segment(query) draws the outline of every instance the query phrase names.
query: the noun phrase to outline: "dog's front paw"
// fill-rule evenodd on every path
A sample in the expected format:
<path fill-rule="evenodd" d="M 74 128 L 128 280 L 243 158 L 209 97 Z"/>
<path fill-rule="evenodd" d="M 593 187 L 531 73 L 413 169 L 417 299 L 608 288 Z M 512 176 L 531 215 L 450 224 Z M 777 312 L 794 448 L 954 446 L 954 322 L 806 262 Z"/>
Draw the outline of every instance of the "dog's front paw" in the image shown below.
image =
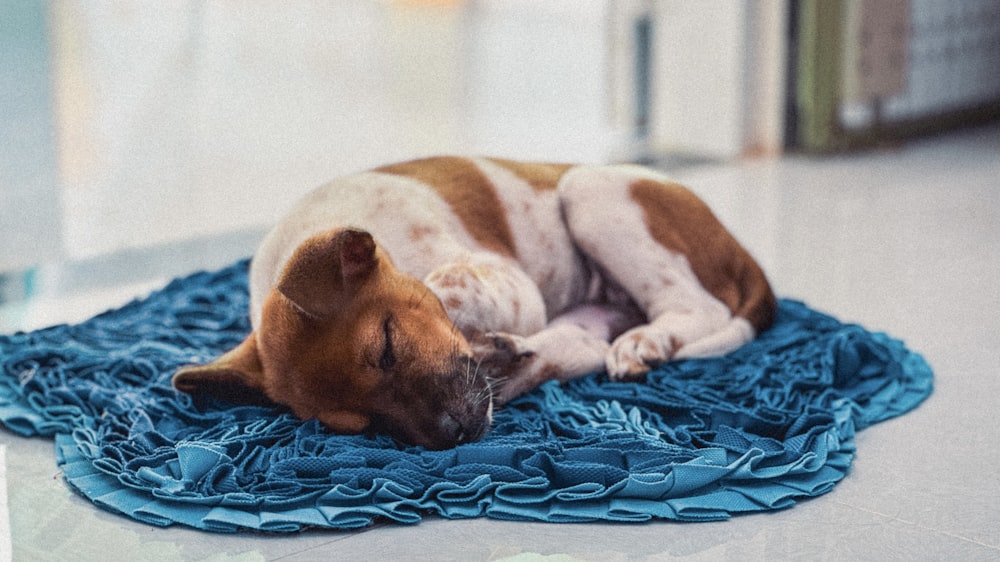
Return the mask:
<path fill-rule="evenodd" d="M 525 337 L 504 333 L 489 333 L 470 341 L 477 372 L 488 378 L 493 392 L 494 405 L 500 407 L 539 383 L 531 374 L 537 367 L 537 353 L 529 347 Z"/>
<path fill-rule="evenodd" d="M 534 356 L 535 352 L 529 349 L 525 338 L 512 334 L 491 332 L 473 339 L 470 343 L 473 353 L 473 357 L 482 370 L 485 370 L 488 376 L 495 377 L 506 375 L 524 361 Z"/>
<path fill-rule="evenodd" d="M 676 337 L 648 325 L 631 329 L 620 336 L 614 341 L 606 357 L 606 365 L 609 376 L 612 380 L 633 380 L 642 376 L 652 368 L 670 359 L 682 344 Z"/>

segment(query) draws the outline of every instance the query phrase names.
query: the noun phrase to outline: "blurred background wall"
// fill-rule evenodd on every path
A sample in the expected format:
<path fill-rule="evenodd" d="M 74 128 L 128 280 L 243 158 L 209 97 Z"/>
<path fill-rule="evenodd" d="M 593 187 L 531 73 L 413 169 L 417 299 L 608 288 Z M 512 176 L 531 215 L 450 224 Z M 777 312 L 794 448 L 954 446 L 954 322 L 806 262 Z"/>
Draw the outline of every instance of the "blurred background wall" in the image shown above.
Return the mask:
<path fill-rule="evenodd" d="M 1000 104 L 1000 4 L 992 0 L 591 0 L 354 0 L 350 1 L 120 0 L 0 0 L 0 291 L 30 291 L 33 273 L 59 263 L 63 271 L 114 263 L 114 272 L 145 267 L 141 257 L 155 252 L 157 263 L 227 245 L 248 254 L 268 224 L 305 191 L 332 177 L 390 161 L 444 152 L 569 161 L 640 161 L 668 166 L 693 162 L 778 156 L 789 151 L 825 152 L 866 146 L 996 118 Z"/>

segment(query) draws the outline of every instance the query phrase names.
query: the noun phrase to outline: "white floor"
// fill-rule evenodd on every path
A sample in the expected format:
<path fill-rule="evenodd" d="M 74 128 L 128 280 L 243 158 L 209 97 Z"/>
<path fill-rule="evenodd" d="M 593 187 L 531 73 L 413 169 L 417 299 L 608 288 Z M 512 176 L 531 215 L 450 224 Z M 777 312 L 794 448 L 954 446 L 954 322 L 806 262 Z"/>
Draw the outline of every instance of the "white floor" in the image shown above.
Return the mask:
<path fill-rule="evenodd" d="M 924 354 L 936 370 L 936 393 L 916 411 L 862 432 L 857 439 L 858 455 L 850 475 L 830 493 L 781 512 L 740 517 L 725 522 L 688 524 L 661 522 L 639 525 L 510 523 L 483 519 L 452 521 L 431 518 L 415 526 L 384 524 L 358 532 L 311 531 L 290 536 L 216 535 L 183 528 L 154 528 L 102 511 L 70 492 L 59 476 L 50 441 L 0 434 L 6 449 L 7 494 L 14 560 L 602 560 L 730 559 L 881 560 L 1000 560 L 1000 430 L 995 418 L 1000 402 L 1000 319 L 1000 128 L 992 127 L 913 143 L 897 150 L 824 158 L 791 157 L 783 160 L 685 169 L 676 174 L 703 195 L 766 267 L 777 291 L 873 329 L 888 331 Z M 4 331 L 90 315 L 156 283 L 146 283 L 19 305 L 19 316 L 1 325 Z"/>

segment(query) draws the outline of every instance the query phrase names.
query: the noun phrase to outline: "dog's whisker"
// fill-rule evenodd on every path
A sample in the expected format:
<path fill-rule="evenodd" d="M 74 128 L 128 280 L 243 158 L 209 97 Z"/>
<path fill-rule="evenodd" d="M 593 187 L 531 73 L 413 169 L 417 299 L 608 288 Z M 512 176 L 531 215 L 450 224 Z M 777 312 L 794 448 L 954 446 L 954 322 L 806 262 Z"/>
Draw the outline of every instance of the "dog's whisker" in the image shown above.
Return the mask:
<path fill-rule="evenodd" d="M 414 308 L 419 306 L 423 301 L 426 297 L 427 291 L 423 291 L 416 288 L 411 288 L 408 296 L 406 300 L 409 307 Z"/>
<path fill-rule="evenodd" d="M 465 366 L 465 373 L 464 380 L 466 388 L 472 387 L 473 376 L 471 366 L 471 359 L 466 357 Z"/>
<path fill-rule="evenodd" d="M 487 386 L 491 391 L 495 391 L 500 385 L 503 379 L 504 378 L 496 377 L 485 376 L 484 378 L 487 384 Z"/>
<path fill-rule="evenodd" d="M 477 405 L 483 401 L 492 397 L 493 392 L 490 386 L 486 385 L 476 393 L 473 397 L 473 403 Z"/>

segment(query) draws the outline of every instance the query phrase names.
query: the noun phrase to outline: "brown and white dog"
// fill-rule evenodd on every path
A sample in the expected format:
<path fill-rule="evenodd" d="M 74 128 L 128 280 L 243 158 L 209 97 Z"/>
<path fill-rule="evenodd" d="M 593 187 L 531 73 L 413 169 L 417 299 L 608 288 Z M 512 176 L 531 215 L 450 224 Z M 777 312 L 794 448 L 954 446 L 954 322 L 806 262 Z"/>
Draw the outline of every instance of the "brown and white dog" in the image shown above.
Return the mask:
<path fill-rule="evenodd" d="M 480 438 L 490 427 L 493 409 L 551 378 L 563 381 L 605 369 L 611 379 L 632 379 L 667 360 L 723 354 L 743 345 L 771 324 L 777 304 L 762 269 L 693 193 L 649 169 L 630 165 L 596 166 L 526 163 L 498 159 L 438 157 L 396 164 L 336 180 L 311 192 L 268 234 L 251 263 L 250 284 L 252 332 L 242 344 L 208 365 L 181 369 L 173 378 L 174 387 L 186 392 L 262 393 L 305 419 L 315 418 L 338 433 L 384 431 L 403 441 L 431 448 L 444 448 Z"/>

